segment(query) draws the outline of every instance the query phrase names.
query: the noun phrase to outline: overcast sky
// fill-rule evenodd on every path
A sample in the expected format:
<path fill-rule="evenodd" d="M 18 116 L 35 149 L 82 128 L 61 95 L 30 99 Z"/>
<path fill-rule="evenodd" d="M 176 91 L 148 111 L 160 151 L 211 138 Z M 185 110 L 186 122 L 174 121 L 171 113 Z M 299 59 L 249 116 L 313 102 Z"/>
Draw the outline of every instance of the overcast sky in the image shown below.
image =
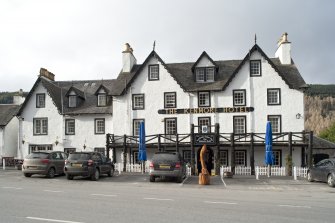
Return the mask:
<path fill-rule="evenodd" d="M 41 66 L 54 73 L 56 80 L 72 80 L 111 79 L 116 78 L 122 67 L 122 52 L 124 43 L 128 42 L 132 47 L 138 63 L 142 63 L 152 50 L 153 42 L 156 41 L 156 51 L 166 63 L 196 61 L 204 50 L 215 60 L 243 59 L 254 43 L 254 35 L 257 34 L 257 43 L 269 57 L 273 57 L 277 48 L 276 44 L 282 33 L 288 32 L 288 38 L 292 43 L 292 57 L 305 81 L 310 84 L 335 84 L 335 0 L 271 0 L 201 0 L 114 0 L 56 0 L 0 0 L 0 91 L 16 91 L 21 88 L 28 92 L 36 80 Z"/>

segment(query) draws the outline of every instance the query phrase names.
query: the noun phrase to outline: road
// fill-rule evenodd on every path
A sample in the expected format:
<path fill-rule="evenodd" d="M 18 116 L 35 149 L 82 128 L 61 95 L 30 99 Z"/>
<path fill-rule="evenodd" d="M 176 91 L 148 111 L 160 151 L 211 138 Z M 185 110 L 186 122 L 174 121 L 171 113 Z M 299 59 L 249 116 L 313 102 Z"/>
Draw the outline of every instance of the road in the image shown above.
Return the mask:
<path fill-rule="evenodd" d="M 156 222 L 190 222 L 194 223 L 213 222 L 255 222 L 259 223 L 290 222 L 334 222 L 335 216 L 335 188 L 329 188 L 326 184 L 318 183 L 275 183 L 267 184 L 261 183 L 254 185 L 241 181 L 231 179 L 224 184 L 213 178 L 213 185 L 207 186 L 196 185 L 196 178 L 189 178 L 182 184 L 167 181 L 150 183 L 145 175 L 125 175 L 115 176 L 111 178 L 105 176 L 96 182 L 80 178 L 70 181 L 63 176 L 50 179 L 38 176 L 26 178 L 18 171 L 0 171 L 0 222 L 9 223 L 68 222 L 66 223 L 89 222 Z"/>

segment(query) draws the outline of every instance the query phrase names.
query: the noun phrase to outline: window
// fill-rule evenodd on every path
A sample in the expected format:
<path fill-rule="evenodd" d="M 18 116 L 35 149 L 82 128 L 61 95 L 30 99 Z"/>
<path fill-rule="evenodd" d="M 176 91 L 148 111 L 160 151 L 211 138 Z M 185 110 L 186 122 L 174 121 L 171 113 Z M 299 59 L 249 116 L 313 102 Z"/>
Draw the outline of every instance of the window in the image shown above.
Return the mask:
<path fill-rule="evenodd" d="M 98 106 L 106 106 L 107 104 L 107 95 L 105 94 L 98 94 Z"/>
<path fill-rule="evenodd" d="M 134 151 L 133 154 L 133 164 L 137 164 L 141 162 L 138 160 L 138 154 L 139 152 L 138 151 Z"/>
<path fill-rule="evenodd" d="M 165 134 L 173 134 L 173 135 L 177 134 L 177 118 L 165 118 Z"/>
<path fill-rule="evenodd" d="M 45 106 L 45 94 L 36 94 L 36 108 L 44 108 Z"/>
<path fill-rule="evenodd" d="M 246 133 L 246 116 L 234 116 L 233 119 L 233 125 L 234 133 L 237 134 L 242 134 Z"/>
<path fill-rule="evenodd" d="M 164 108 L 176 108 L 176 92 L 167 92 L 165 93 L 164 94 Z"/>
<path fill-rule="evenodd" d="M 246 90 L 233 90 L 233 105 L 236 106 L 246 106 Z"/>
<path fill-rule="evenodd" d="M 105 119 L 95 119 L 95 134 L 105 134 Z"/>
<path fill-rule="evenodd" d="M 226 150 L 220 150 L 219 153 L 219 160 L 220 166 L 228 166 L 228 151 Z"/>
<path fill-rule="evenodd" d="M 52 145 L 29 145 L 29 153 L 33 152 L 44 151 L 51 151 L 53 150 Z"/>
<path fill-rule="evenodd" d="M 211 131 L 211 118 L 209 117 L 199 117 L 198 120 L 199 129 L 199 133 L 210 133 Z M 207 129 L 207 132 L 203 132 L 204 129 Z"/>
<path fill-rule="evenodd" d="M 281 103 L 280 89 L 267 89 L 267 101 L 268 105 L 280 105 Z"/>
<path fill-rule="evenodd" d="M 282 166 L 282 157 L 281 157 L 282 155 L 281 150 L 273 150 L 274 164 L 272 165 L 276 166 L 280 166 L 278 167 Z"/>
<path fill-rule="evenodd" d="M 253 76 L 261 76 L 261 60 L 251 60 L 250 63 L 250 75 Z"/>
<path fill-rule="evenodd" d="M 74 135 L 75 133 L 75 120 L 73 119 L 66 119 L 65 122 L 65 134 L 68 135 Z"/>
<path fill-rule="evenodd" d="M 132 97 L 133 110 L 143 110 L 144 108 L 144 94 L 133 94 Z"/>
<path fill-rule="evenodd" d="M 246 166 L 246 151 L 242 150 L 236 150 L 235 153 L 235 165 L 238 166 Z"/>
<path fill-rule="evenodd" d="M 75 95 L 69 95 L 69 107 L 72 108 L 77 107 L 77 96 Z"/>
<path fill-rule="evenodd" d="M 185 163 L 189 163 L 190 165 L 191 161 L 191 150 L 184 150 L 183 153 L 183 158 L 185 162 Z"/>
<path fill-rule="evenodd" d="M 269 115 L 268 117 L 268 121 L 270 121 L 272 129 L 272 132 L 275 133 L 280 133 L 281 131 L 281 115 Z"/>
<path fill-rule="evenodd" d="M 133 134 L 134 136 L 138 136 L 139 135 L 140 123 L 145 121 L 143 120 L 145 119 L 134 119 L 133 122 Z"/>
<path fill-rule="evenodd" d="M 210 107 L 210 92 L 198 92 L 198 106 L 201 107 Z"/>
<path fill-rule="evenodd" d="M 34 128 L 33 126 L 34 131 L 34 135 L 47 135 L 48 133 L 48 119 L 46 118 L 34 118 L 33 121 Z"/>
<path fill-rule="evenodd" d="M 76 148 L 64 148 L 64 152 L 68 154 L 76 152 Z"/>
<path fill-rule="evenodd" d="M 159 80 L 159 66 L 158 64 L 156 65 L 150 65 L 148 66 L 149 70 L 149 81 L 158 80 Z"/>
<path fill-rule="evenodd" d="M 213 82 L 214 80 L 215 72 L 215 68 L 213 67 L 208 67 L 204 68 L 196 68 L 195 71 L 195 76 L 196 82 Z"/>
<path fill-rule="evenodd" d="M 105 148 L 103 147 L 97 147 L 99 148 L 94 148 L 94 151 L 102 154 L 105 155 Z"/>

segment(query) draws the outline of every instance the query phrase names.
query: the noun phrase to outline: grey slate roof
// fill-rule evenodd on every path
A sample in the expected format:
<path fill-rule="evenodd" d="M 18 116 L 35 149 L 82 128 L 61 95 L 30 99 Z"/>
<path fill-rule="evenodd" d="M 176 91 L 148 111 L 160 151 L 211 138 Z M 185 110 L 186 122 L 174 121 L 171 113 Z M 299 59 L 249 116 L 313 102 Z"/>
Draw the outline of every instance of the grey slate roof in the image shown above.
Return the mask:
<path fill-rule="evenodd" d="M 102 85 L 109 89 L 113 89 L 116 84 L 116 80 L 93 80 L 71 81 L 51 81 L 47 80 L 43 77 L 39 77 L 32 88 L 27 97 L 18 114 L 19 115 L 21 114 L 27 102 L 33 93 L 35 89 L 38 85 L 40 83 L 46 88 L 48 93 L 52 99 L 60 114 L 74 115 L 85 114 L 112 114 L 112 98 L 108 98 L 107 106 L 101 107 L 97 107 L 97 97 L 95 94 L 97 90 Z M 75 89 L 75 92 L 80 92 L 78 99 L 78 106 L 74 108 L 68 108 L 68 98 L 66 95 L 70 88 Z"/>
<path fill-rule="evenodd" d="M 4 104 L 2 105 L 0 105 L 0 126 L 2 127 L 7 125 L 14 116 L 16 116 L 17 113 L 20 107 L 20 105 Z"/>

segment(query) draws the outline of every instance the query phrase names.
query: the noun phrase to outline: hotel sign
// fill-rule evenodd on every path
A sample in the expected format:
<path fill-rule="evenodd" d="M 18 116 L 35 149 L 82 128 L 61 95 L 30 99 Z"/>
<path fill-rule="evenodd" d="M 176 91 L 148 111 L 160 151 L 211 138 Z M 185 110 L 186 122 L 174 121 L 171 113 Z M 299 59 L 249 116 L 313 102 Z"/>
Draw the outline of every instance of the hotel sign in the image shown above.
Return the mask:
<path fill-rule="evenodd" d="M 210 133 L 208 134 L 195 134 L 195 138 L 194 139 L 195 145 L 204 145 L 202 144 L 211 145 L 216 145 L 216 135 L 214 133 Z"/>
<path fill-rule="evenodd" d="M 194 114 L 213 113 L 240 113 L 253 112 L 255 108 L 251 107 L 226 107 L 218 108 L 206 107 L 202 107 L 200 108 L 195 108 L 175 109 L 174 108 L 168 109 L 160 109 L 158 110 L 158 114 Z"/>

